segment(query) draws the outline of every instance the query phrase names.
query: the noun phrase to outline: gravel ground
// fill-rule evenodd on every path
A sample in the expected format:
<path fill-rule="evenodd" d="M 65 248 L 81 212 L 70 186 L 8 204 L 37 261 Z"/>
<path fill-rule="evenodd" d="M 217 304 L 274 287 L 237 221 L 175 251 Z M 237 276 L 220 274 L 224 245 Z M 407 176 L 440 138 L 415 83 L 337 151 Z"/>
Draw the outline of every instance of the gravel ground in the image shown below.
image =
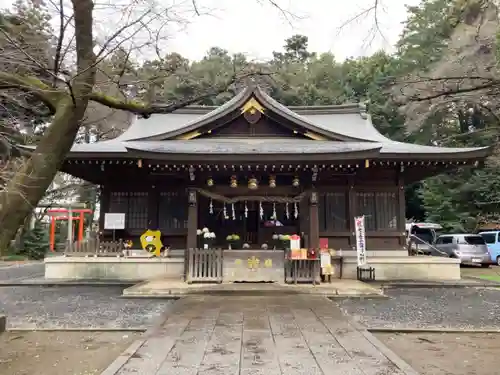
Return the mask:
<path fill-rule="evenodd" d="M 0 281 L 18 281 L 24 279 L 30 278 L 41 277 L 44 275 L 44 262 L 35 262 L 33 263 L 22 263 L 16 264 L 0 263 Z"/>
<path fill-rule="evenodd" d="M 406 289 L 390 289 L 385 292 L 391 299 L 355 300 L 357 299 L 335 300 L 334 303 L 338 303 L 344 313 L 354 318 L 370 328 L 411 328 L 500 329 L 500 289 L 472 288 L 437 288 L 417 289 L 410 288 Z"/>
<path fill-rule="evenodd" d="M 498 353 L 500 349 L 500 334 L 450 334 L 436 333 L 430 334 L 414 333 L 410 334 L 390 333 L 380 333 L 375 335 L 390 348 L 412 366 L 420 375 L 488 375 L 497 374 L 500 366 L 500 357 Z"/>
<path fill-rule="evenodd" d="M 0 335 L 0 375 L 98 375 L 108 366 L 136 339 L 140 337 L 140 333 L 128 332 L 8 332 Z"/>
<path fill-rule="evenodd" d="M 150 326 L 155 319 L 175 301 L 169 300 L 158 300 L 126 299 L 120 298 L 123 287 L 43 287 L 23 286 L 21 287 L 0 287 L 0 314 L 7 315 L 9 328 L 114 328 L 142 328 Z"/>

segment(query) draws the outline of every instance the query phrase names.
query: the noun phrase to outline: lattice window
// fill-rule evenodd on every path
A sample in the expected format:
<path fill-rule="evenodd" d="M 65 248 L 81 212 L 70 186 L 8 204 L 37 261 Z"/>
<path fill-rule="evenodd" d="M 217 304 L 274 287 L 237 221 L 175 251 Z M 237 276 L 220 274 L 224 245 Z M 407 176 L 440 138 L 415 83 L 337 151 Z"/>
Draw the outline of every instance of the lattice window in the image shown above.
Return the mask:
<path fill-rule="evenodd" d="M 327 192 L 329 193 L 320 194 L 318 203 L 320 231 L 345 231 L 347 228 L 347 211 L 346 207 L 347 201 L 346 192 Z"/>
<path fill-rule="evenodd" d="M 376 192 L 376 209 L 377 207 L 376 215 L 377 229 L 382 230 L 397 230 L 397 192 Z"/>
<path fill-rule="evenodd" d="M 127 229 L 137 229 L 146 230 L 148 227 L 148 192 L 130 192 L 129 195 L 129 199 L 128 214 L 126 218 L 126 223 Z"/>
<path fill-rule="evenodd" d="M 357 216 L 365 215 L 365 229 L 368 231 L 372 231 L 376 230 L 376 212 L 375 197 L 375 193 L 371 192 L 356 192 L 356 198 Z"/>
<path fill-rule="evenodd" d="M 356 192 L 357 208 L 356 212 L 358 216 L 365 215 L 365 225 L 367 231 L 384 230 L 397 230 L 397 192 Z"/>
<path fill-rule="evenodd" d="M 109 213 L 125 213 L 126 229 L 135 229 L 146 230 L 148 226 L 148 192 L 111 192 L 109 208 Z"/>
<path fill-rule="evenodd" d="M 109 212 L 112 213 L 123 213 L 127 214 L 128 210 L 128 192 L 111 192 L 110 195 Z"/>
<path fill-rule="evenodd" d="M 160 193 L 158 215 L 159 230 L 166 232 L 187 229 L 188 207 L 188 202 L 187 193 L 184 191 L 168 191 Z"/>

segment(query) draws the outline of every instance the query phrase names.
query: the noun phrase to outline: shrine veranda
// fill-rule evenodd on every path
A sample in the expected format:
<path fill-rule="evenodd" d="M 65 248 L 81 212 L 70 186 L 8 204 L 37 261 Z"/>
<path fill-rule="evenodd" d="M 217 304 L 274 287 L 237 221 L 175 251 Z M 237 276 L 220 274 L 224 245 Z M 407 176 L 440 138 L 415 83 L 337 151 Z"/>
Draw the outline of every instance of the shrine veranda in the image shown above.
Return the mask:
<path fill-rule="evenodd" d="M 448 266 L 451 279 L 456 276 L 456 262 L 430 257 L 416 261 L 406 254 L 404 185 L 453 169 L 476 166 L 491 154 L 491 148 L 449 148 L 409 144 L 390 140 L 376 130 L 364 107 L 358 104 L 310 107 L 284 107 L 257 86 L 249 86 L 221 107 L 188 107 L 169 114 L 154 114 L 147 118 L 137 118 L 126 132 L 114 139 L 90 144 L 75 144 L 61 170 L 100 186 L 100 236 L 102 241 L 112 241 L 113 232 L 104 228 L 104 214 L 109 213 L 125 213 L 125 229 L 114 232 L 115 238 L 132 241 L 134 250 L 141 248 L 139 237 L 148 229 L 160 231 L 163 245 L 171 249 L 171 254 L 180 254 L 187 249 L 204 248 L 239 249 L 269 251 L 280 246 L 276 236 L 297 234 L 302 236 L 302 247 L 319 249 L 320 238 L 326 239 L 329 248 L 342 252 L 344 257 L 345 277 L 354 277 L 355 257 L 354 217 L 365 215 L 367 259 L 384 279 L 425 278 L 442 278 Z M 184 270 L 184 257 L 168 259 L 156 260 L 156 271 L 136 272 L 139 277 L 159 276 L 170 269 Z M 204 228 L 216 236 L 205 243 L 199 233 Z M 119 262 L 145 264 L 145 259 L 126 259 Z M 52 264 L 86 262 L 67 259 Z M 111 278 L 112 273 L 100 270 L 102 278 Z M 104 264 L 114 261 L 95 260 Z M 73 263 L 70 270 L 77 273 Z"/>

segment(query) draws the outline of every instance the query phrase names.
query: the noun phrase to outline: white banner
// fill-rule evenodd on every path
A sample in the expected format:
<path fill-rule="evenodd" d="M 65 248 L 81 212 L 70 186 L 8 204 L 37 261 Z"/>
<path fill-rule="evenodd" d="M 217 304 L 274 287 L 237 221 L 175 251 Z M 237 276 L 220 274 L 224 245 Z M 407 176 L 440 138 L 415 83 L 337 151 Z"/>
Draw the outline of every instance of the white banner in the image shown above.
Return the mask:
<path fill-rule="evenodd" d="M 365 216 L 354 217 L 355 227 L 356 248 L 357 252 L 357 260 L 358 266 L 362 266 L 367 263 L 366 258 L 366 250 L 365 227 Z"/>

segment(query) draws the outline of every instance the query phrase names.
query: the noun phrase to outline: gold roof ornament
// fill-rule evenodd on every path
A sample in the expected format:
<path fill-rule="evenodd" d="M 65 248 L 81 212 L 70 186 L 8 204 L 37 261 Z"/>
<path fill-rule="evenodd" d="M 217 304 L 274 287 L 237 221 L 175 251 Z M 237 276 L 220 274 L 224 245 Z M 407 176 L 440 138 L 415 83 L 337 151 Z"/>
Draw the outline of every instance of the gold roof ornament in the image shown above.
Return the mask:
<path fill-rule="evenodd" d="M 242 114 L 246 113 L 255 114 L 257 111 L 263 114 L 264 112 L 264 107 L 253 97 L 247 101 L 241 109 Z"/>

